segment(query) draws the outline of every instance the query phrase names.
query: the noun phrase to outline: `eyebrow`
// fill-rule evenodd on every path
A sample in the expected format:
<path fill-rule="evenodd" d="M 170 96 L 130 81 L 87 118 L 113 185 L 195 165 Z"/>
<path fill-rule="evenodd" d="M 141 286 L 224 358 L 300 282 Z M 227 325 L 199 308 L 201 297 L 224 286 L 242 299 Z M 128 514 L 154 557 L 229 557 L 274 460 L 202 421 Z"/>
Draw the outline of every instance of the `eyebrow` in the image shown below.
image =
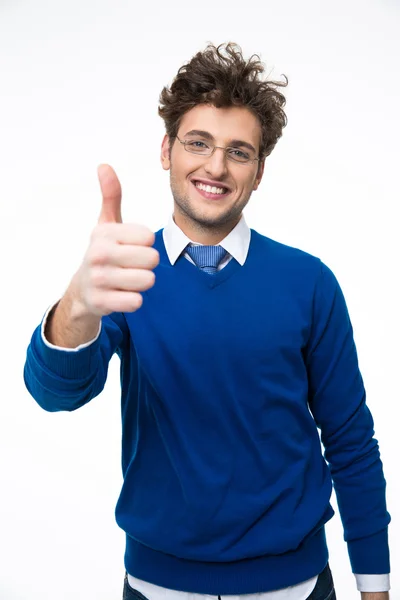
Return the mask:
<path fill-rule="evenodd" d="M 200 136 L 211 141 L 215 141 L 215 138 L 209 132 L 202 130 L 191 130 L 184 135 L 186 136 Z M 227 145 L 230 147 L 244 147 L 250 149 L 256 153 L 256 149 L 249 143 L 245 141 L 241 140 L 233 140 Z"/>

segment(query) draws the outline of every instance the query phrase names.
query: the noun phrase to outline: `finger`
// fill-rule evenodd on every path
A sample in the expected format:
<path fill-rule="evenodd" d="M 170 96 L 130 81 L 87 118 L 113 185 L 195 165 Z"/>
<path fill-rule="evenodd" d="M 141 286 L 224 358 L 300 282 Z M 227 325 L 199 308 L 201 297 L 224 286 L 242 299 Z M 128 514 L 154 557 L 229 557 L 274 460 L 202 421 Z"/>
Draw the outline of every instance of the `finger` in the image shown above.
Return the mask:
<path fill-rule="evenodd" d="M 122 192 L 119 180 L 111 165 L 103 164 L 99 166 L 97 171 L 102 195 L 102 205 L 98 223 L 122 223 L 121 208 Z"/>

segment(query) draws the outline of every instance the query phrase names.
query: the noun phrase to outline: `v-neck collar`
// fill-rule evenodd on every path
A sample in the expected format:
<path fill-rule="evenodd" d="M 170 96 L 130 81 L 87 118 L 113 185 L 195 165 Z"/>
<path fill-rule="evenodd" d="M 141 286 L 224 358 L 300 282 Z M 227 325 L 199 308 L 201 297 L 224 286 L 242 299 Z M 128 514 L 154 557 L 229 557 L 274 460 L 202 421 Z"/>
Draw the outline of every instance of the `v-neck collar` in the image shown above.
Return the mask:
<path fill-rule="evenodd" d="M 234 273 L 241 268 L 242 268 L 235 258 L 231 258 L 227 265 L 213 274 L 210 274 L 204 271 L 188 260 L 182 254 L 176 262 L 173 268 L 179 269 L 183 271 L 187 277 L 195 277 L 210 288 L 213 288 L 229 278 Z"/>
<path fill-rule="evenodd" d="M 236 259 L 232 257 L 228 264 L 213 274 L 209 274 L 203 271 L 184 256 L 184 252 L 179 256 L 174 265 L 171 265 L 165 246 L 163 235 L 162 236 L 163 230 L 162 229 L 157 232 L 156 240 L 158 238 L 157 248 L 160 253 L 160 264 L 174 270 L 178 270 L 184 273 L 185 277 L 198 279 L 197 280 L 211 289 L 216 287 L 221 283 L 225 281 L 242 268 L 243 268 Z M 252 237 L 251 235 L 249 251 L 251 246 Z"/>
<path fill-rule="evenodd" d="M 245 263 L 249 247 L 250 239 L 250 231 L 243 213 L 238 223 L 226 237 L 222 240 L 218 244 L 228 252 L 241 266 Z M 171 265 L 174 265 L 176 261 L 185 250 L 188 244 L 201 245 L 191 240 L 178 226 L 174 220 L 173 214 L 170 214 L 169 219 L 162 231 L 163 240 L 168 257 Z"/>

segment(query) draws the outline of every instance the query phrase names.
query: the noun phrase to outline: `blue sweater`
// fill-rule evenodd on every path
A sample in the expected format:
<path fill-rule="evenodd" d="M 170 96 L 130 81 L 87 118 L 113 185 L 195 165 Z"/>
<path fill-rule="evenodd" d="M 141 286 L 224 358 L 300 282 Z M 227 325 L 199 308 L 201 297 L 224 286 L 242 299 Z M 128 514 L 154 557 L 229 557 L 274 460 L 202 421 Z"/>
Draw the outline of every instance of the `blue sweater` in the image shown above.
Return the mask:
<path fill-rule="evenodd" d="M 145 293 L 142 307 L 136 313 L 115 313 L 103 318 L 99 339 L 76 352 L 59 351 L 43 344 L 39 325 L 34 332 L 27 351 L 24 378 L 27 389 L 42 408 L 48 411 L 74 411 L 100 394 L 105 385 L 110 357 L 116 352 L 121 361 L 122 462 L 124 482 L 116 508 L 116 522 L 126 533 L 125 568 L 131 575 L 163 587 L 192 592 L 223 595 L 263 592 L 295 585 L 320 573 L 329 559 L 324 525 L 335 514 L 330 502 L 333 480 L 353 573 L 389 573 L 388 525 L 392 519 L 386 508 L 384 475 L 356 352 L 352 328 L 343 293 L 332 271 L 319 258 L 268 238 L 252 229 L 249 251 L 244 267 L 232 259 L 225 268 L 210 277 L 181 256 L 173 267 L 168 260 L 161 230 L 157 231 L 155 245 L 160 254 L 155 286 Z M 317 427 L 325 450 L 323 455 Z"/>

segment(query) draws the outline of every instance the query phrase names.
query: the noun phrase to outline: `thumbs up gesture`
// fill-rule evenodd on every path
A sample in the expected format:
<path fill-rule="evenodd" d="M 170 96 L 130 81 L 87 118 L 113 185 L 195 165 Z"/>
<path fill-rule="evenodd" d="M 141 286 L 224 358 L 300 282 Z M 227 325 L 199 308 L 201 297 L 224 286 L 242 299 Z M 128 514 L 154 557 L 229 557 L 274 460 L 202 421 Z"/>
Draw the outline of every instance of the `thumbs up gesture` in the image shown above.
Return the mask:
<path fill-rule="evenodd" d="M 147 290 L 155 284 L 155 275 L 153 270 L 159 263 L 159 252 L 152 247 L 155 239 L 154 233 L 146 227 L 138 224 L 123 224 L 121 214 L 121 185 L 113 169 L 108 165 L 99 165 L 98 174 L 102 195 L 102 206 L 97 226 L 93 229 L 90 239 L 90 243 L 76 277 L 77 286 L 76 291 L 77 297 L 87 312 L 100 317 L 115 312 L 134 312 L 142 306 L 143 298 L 140 292 Z"/>

